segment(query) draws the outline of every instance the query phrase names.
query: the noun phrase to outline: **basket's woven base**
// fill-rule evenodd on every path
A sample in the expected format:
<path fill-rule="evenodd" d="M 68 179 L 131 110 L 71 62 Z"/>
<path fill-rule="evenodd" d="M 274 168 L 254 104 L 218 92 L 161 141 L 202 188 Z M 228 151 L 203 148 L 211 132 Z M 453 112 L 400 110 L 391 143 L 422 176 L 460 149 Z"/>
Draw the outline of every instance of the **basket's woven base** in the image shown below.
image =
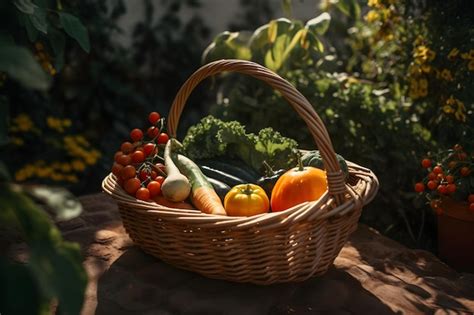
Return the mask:
<path fill-rule="evenodd" d="M 331 265 L 351 233 L 356 229 L 361 212 L 360 208 L 341 216 L 315 222 L 311 222 L 312 228 L 303 223 L 261 232 L 255 229 L 246 231 L 233 231 L 204 229 L 181 225 L 158 218 L 152 218 L 145 212 L 139 212 L 122 204 L 119 208 L 126 229 L 132 240 L 146 252 L 166 262 L 183 269 L 190 270 L 211 278 L 222 279 L 237 282 L 251 282 L 257 284 L 266 284 L 282 282 L 296 282 L 305 280 L 313 276 L 325 273 Z M 144 229 L 139 226 L 153 226 L 144 233 Z"/>
<path fill-rule="evenodd" d="M 369 202 L 374 197 L 378 187 L 378 181 L 371 171 L 348 161 L 350 176 L 346 185 L 348 191 L 345 202 L 336 206 L 333 199 L 326 193 L 317 201 L 301 204 L 281 212 L 264 214 L 251 217 L 230 217 L 204 214 L 197 210 L 188 210 L 168 208 L 155 203 L 139 201 L 125 193 L 112 174 L 103 181 L 103 188 L 117 200 L 124 227 L 134 242 L 146 252 L 164 261 L 180 268 L 196 272 L 207 277 L 238 282 L 247 282 L 264 285 L 282 282 L 298 282 L 323 273 L 329 268 L 352 232 L 356 229 L 363 205 Z"/>

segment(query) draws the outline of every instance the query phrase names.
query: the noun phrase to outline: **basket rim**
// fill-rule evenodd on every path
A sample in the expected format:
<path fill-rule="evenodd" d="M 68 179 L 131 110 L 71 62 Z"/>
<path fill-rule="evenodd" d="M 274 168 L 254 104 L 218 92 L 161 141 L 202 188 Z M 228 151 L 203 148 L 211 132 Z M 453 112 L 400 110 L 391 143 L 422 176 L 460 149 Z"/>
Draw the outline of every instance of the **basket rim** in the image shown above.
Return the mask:
<path fill-rule="evenodd" d="M 377 177 L 371 170 L 349 161 L 347 161 L 350 176 L 355 180 L 354 186 L 346 183 L 347 193 L 345 202 L 337 206 L 335 200 L 327 191 L 317 200 L 309 202 L 305 202 L 280 212 L 271 212 L 248 217 L 240 216 L 226 216 L 203 213 L 197 209 L 192 210 L 172 208 L 150 201 L 141 201 L 126 193 L 118 184 L 115 176 L 111 173 L 105 177 L 102 183 L 102 187 L 103 191 L 110 195 L 122 206 L 133 209 L 134 211 L 145 212 L 151 216 L 170 221 L 178 221 L 184 224 L 192 224 L 208 228 L 212 227 L 216 228 L 231 227 L 238 229 L 244 229 L 254 225 L 265 226 L 269 228 L 277 224 L 279 225 L 293 223 L 303 220 L 320 220 L 329 218 L 335 216 L 341 216 L 350 212 L 355 209 L 362 207 L 371 201 L 376 195 L 379 185 Z"/>

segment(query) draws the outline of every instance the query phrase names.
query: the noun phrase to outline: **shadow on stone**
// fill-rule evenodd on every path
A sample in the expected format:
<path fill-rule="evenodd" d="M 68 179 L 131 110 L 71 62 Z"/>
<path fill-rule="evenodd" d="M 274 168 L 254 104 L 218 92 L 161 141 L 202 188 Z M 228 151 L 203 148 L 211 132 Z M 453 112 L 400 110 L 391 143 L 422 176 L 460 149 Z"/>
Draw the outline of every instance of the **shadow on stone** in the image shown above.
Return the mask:
<path fill-rule="evenodd" d="M 411 307 L 423 313 L 433 313 L 438 310 L 452 311 L 462 313 L 471 313 L 474 309 L 464 303 L 474 301 L 474 274 L 458 273 L 442 262 L 429 252 L 421 250 L 411 250 L 390 239 L 381 236 L 374 230 L 364 226 L 360 226 L 358 232 L 353 235 L 349 244 L 359 253 L 361 263 L 370 266 L 373 270 L 368 276 L 378 280 L 384 287 L 397 287 L 407 293 L 402 296 L 393 296 L 394 303 L 398 298 L 401 305 L 411 304 Z M 370 241 L 375 236 L 381 240 L 376 243 Z"/>
<path fill-rule="evenodd" d="M 178 269 L 146 254 L 136 247 L 131 247 L 116 260 L 98 281 L 96 314 L 224 314 L 313 314 L 317 313 L 346 314 L 394 314 L 392 310 L 371 293 L 362 287 L 359 281 L 344 271 L 332 268 L 324 276 L 310 279 L 302 283 L 280 284 L 265 286 L 236 283 L 206 278 L 191 272 Z"/>

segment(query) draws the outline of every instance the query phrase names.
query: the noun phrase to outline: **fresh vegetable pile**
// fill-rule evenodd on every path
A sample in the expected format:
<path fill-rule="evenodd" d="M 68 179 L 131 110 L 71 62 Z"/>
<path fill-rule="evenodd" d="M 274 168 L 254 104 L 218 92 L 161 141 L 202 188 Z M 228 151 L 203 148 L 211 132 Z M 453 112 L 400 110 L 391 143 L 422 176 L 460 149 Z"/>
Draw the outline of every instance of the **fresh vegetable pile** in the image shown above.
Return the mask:
<path fill-rule="evenodd" d="M 304 202 L 318 200 L 327 190 L 327 182 L 321 156 L 318 151 L 308 151 L 301 158 L 296 141 L 285 137 L 270 128 L 263 129 L 257 134 L 247 133 L 244 126 L 235 121 L 225 122 L 210 116 L 203 118 L 200 123 L 190 128 L 182 144 L 175 139 L 170 139 L 165 129 L 164 120 L 157 111 L 149 114 L 149 127 L 145 133 L 139 129 L 133 129 L 130 134 L 131 141 L 125 141 L 115 155 L 112 171 L 121 187 L 129 194 L 143 201 L 155 202 L 166 207 L 182 209 L 195 209 L 208 214 L 236 216 L 250 216 L 270 212 L 282 211 Z M 342 157 L 338 156 L 341 168 L 348 175 L 347 165 Z"/>

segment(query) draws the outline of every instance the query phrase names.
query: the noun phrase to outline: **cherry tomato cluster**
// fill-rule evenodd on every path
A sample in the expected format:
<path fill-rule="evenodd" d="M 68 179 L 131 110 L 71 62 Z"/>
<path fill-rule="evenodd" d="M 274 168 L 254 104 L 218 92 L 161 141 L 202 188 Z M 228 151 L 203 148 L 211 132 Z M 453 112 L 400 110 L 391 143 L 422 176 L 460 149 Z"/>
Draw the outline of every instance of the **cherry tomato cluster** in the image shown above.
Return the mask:
<path fill-rule="evenodd" d="M 120 150 L 115 153 L 112 169 L 112 173 L 117 177 L 117 181 L 124 190 L 129 194 L 141 200 L 147 201 L 161 194 L 161 186 L 166 176 L 165 170 L 160 153 L 169 138 L 168 134 L 164 130 L 164 120 L 157 111 L 149 114 L 148 120 L 151 125 L 147 130 L 145 136 L 142 130 L 137 128 L 130 131 L 130 141 L 126 141 L 121 144 Z"/>
<path fill-rule="evenodd" d="M 425 158 L 421 160 L 421 166 L 427 170 L 428 174 L 423 181 L 415 184 L 414 190 L 419 193 L 422 193 L 428 191 L 432 198 L 430 204 L 433 209 L 439 214 L 443 213 L 440 205 L 440 201 L 437 197 L 454 195 L 458 189 L 466 178 L 471 175 L 472 168 L 473 164 L 472 160 L 460 145 L 457 144 L 449 151 L 448 156 L 441 160 L 441 163 L 435 163 L 431 158 Z M 472 191 L 474 187 L 468 184 L 471 190 L 468 194 L 466 198 L 469 204 L 469 210 L 474 213 L 474 195 Z"/>

